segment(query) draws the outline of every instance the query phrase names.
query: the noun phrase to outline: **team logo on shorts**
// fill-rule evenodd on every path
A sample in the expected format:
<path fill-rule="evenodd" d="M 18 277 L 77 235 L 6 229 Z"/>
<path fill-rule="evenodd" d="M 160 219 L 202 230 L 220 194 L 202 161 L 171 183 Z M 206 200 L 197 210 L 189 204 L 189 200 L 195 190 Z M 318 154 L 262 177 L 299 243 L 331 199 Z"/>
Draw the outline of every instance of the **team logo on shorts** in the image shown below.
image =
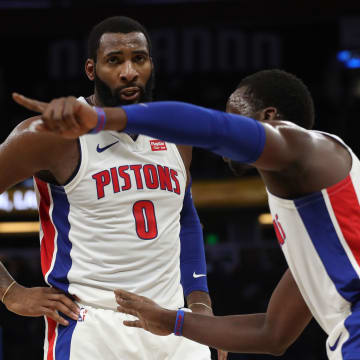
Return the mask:
<path fill-rule="evenodd" d="M 78 319 L 78 322 L 83 322 L 85 319 L 87 313 L 87 309 L 83 308 L 82 309 L 81 307 L 80 312 Z"/>

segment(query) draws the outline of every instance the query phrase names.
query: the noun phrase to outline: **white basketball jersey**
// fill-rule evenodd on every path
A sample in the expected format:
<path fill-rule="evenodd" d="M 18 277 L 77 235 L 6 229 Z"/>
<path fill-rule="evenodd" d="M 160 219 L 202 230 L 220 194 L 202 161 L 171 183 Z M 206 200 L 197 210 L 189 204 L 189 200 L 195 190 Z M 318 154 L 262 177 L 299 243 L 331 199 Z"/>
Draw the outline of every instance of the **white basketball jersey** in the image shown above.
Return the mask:
<path fill-rule="evenodd" d="M 354 320 L 351 314 L 357 307 L 360 296 L 360 210 L 359 202 L 360 196 L 360 161 L 348 147 L 352 160 L 352 167 L 348 176 L 338 183 L 320 191 L 294 200 L 288 200 L 277 197 L 268 192 L 270 209 L 272 214 L 275 230 L 280 244 L 290 269 L 305 300 L 313 315 L 325 332 L 332 338 L 327 347 L 328 353 L 331 358 L 342 359 L 340 348 L 337 357 L 333 357 L 332 352 L 342 342 L 342 352 L 351 351 L 352 344 L 349 340 L 347 351 L 344 342 L 353 335 L 355 328 L 359 329 L 359 321 Z"/>
<path fill-rule="evenodd" d="M 140 135 L 135 142 L 128 134 L 112 131 L 104 131 L 94 135 L 80 136 L 81 158 L 80 166 L 74 178 L 66 186 L 55 186 L 35 178 L 41 225 L 41 256 L 42 270 L 47 283 L 79 297 L 82 303 L 96 307 L 117 309 L 113 289 L 120 288 L 146 296 L 168 308 L 177 308 L 183 306 L 183 293 L 180 281 L 180 267 L 179 263 L 180 245 L 179 237 L 180 229 L 180 217 L 186 185 L 186 171 L 176 145 Z"/>

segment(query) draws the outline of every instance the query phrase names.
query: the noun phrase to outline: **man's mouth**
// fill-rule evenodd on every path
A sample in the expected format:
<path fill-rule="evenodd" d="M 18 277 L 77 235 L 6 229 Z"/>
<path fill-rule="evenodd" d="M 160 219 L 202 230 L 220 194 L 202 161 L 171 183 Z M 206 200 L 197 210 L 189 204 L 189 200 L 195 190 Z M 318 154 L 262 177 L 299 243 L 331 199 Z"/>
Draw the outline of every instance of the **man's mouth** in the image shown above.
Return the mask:
<path fill-rule="evenodd" d="M 120 98 L 126 101 L 134 101 L 138 99 L 140 95 L 141 92 L 139 87 L 127 87 L 129 88 L 125 88 L 120 91 Z"/>

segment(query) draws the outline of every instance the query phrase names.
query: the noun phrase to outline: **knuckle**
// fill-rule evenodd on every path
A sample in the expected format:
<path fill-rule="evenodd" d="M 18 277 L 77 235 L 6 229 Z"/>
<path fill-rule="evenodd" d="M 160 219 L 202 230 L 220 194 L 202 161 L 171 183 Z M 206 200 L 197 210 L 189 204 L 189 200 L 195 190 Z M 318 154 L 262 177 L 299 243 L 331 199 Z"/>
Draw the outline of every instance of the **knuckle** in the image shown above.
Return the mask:
<path fill-rule="evenodd" d="M 50 118 L 48 114 L 44 113 L 41 115 L 41 119 L 45 122 L 48 123 L 50 120 Z"/>
<path fill-rule="evenodd" d="M 69 119 L 71 118 L 72 114 L 69 110 L 70 109 L 68 109 L 64 111 L 63 115 L 64 119 L 68 120 Z"/>
<path fill-rule="evenodd" d="M 62 115 L 60 114 L 54 114 L 53 116 L 54 122 L 57 124 L 55 125 L 59 125 L 61 123 L 62 119 Z"/>
<path fill-rule="evenodd" d="M 51 313 L 52 315 L 52 311 L 50 309 L 46 308 L 43 310 L 43 314 L 49 316 L 50 316 Z"/>
<path fill-rule="evenodd" d="M 71 318 L 72 316 L 72 312 L 70 310 L 66 309 L 63 310 L 65 311 L 62 311 L 65 315 Z"/>
<path fill-rule="evenodd" d="M 62 294 L 58 294 L 57 296 L 58 296 L 59 301 L 66 302 L 68 299 L 66 295 Z"/>

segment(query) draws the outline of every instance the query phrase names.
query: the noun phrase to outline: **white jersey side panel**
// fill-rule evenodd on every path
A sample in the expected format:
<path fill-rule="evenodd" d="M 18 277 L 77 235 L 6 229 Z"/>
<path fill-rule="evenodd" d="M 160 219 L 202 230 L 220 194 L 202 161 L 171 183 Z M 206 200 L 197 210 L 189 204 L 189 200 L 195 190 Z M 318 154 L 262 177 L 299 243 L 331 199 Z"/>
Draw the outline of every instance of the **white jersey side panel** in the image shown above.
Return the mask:
<path fill-rule="evenodd" d="M 343 359 L 344 354 L 351 353 L 356 332 L 359 327 L 359 323 L 351 314 L 357 309 L 360 296 L 360 195 L 360 161 L 349 148 L 352 158 L 352 168 L 348 176 L 338 183 L 326 189 L 298 199 L 292 200 L 281 199 L 268 192 L 269 204 L 277 237 L 295 280 L 311 312 L 320 325 L 329 336 L 327 350 L 330 358 Z"/>
<path fill-rule="evenodd" d="M 135 142 L 128 134 L 109 131 L 104 131 L 94 135 L 85 135 L 80 138 L 81 152 L 81 164 L 77 174 L 66 186 L 53 186 L 36 178 L 36 189 L 39 194 L 39 207 L 42 231 L 41 248 L 42 268 L 48 283 L 78 296 L 82 303 L 97 307 L 115 309 L 116 305 L 113 289 L 120 288 L 147 296 L 166 307 L 175 308 L 183 306 L 183 294 L 180 282 L 180 269 L 179 260 L 180 246 L 179 237 L 180 227 L 179 223 L 186 183 L 186 171 L 176 145 L 140 135 Z"/>

